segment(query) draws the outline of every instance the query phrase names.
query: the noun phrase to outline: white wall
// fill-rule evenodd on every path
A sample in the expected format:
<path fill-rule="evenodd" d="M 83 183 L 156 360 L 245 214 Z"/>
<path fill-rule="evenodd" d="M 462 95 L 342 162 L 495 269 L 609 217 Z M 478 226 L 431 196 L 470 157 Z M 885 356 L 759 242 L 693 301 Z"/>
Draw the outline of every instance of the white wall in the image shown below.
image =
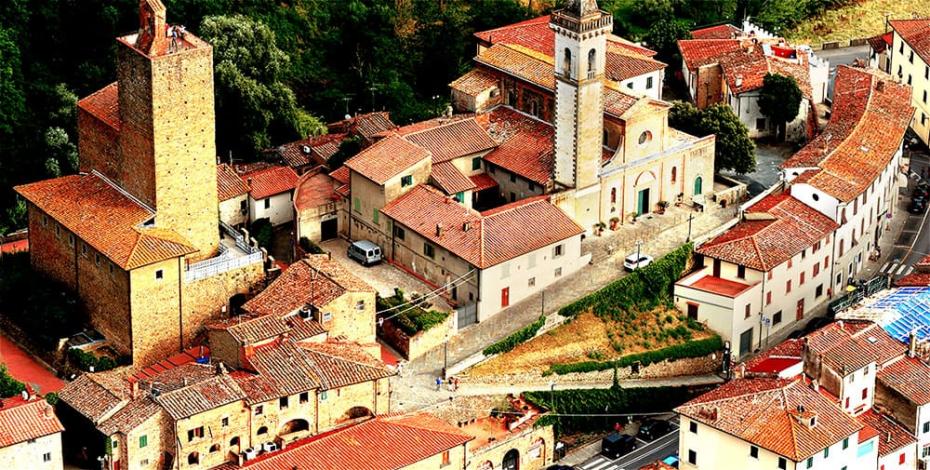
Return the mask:
<path fill-rule="evenodd" d="M 294 210 L 292 200 L 293 191 L 289 191 L 258 200 L 249 197 L 249 205 L 250 221 L 254 221 L 263 218 L 269 218 L 272 225 L 275 226 L 292 221 L 294 218 Z M 269 207 L 265 209 L 266 200 L 270 199 Z"/>
<path fill-rule="evenodd" d="M 664 76 L 664 69 L 636 76 L 620 82 L 621 87 L 624 91 L 628 91 L 638 95 L 644 95 L 658 100 L 662 100 L 662 91 Z M 686 74 L 686 83 L 688 78 Z M 686 67 L 684 70 L 687 71 Z"/>
<path fill-rule="evenodd" d="M 61 433 L 50 434 L 31 441 L 24 442 L 8 447 L 0 448 L 0 468 L 12 470 L 16 469 L 59 470 L 63 468 L 61 441 Z M 42 456 L 47 453 L 51 457 L 47 463 Z"/>
<path fill-rule="evenodd" d="M 876 364 L 873 362 L 864 367 L 849 374 L 842 378 L 842 386 L 840 396 L 840 407 L 849 414 L 856 415 L 871 409 L 874 400 L 875 384 Z M 866 390 L 866 398 L 862 397 L 863 390 Z"/>
<path fill-rule="evenodd" d="M 917 460 L 915 456 L 917 455 L 917 448 L 915 442 L 901 448 L 888 453 L 887 455 L 879 457 L 878 462 L 878 468 L 884 470 L 915 470 L 917 467 Z M 901 458 L 902 454 L 904 459 L 904 463 L 901 463 Z"/>
<path fill-rule="evenodd" d="M 243 193 L 243 195 L 228 199 L 219 203 L 220 220 L 232 226 L 235 226 L 246 223 L 248 215 L 248 208 L 244 214 L 241 210 L 242 203 L 247 201 L 247 195 Z"/>
<path fill-rule="evenodd" d="M 923 62 L 918 54 L 895 32 L 892 45 L 890 50 L 891 72 L 892 76 L 898 81 L 905 84 L 910 84 L 912 88 L 912 104 L 917 108 L 910 126 L 925 144 L 930 144 L 930 65 Z M 928 96 L 924 101 L 925 91 Z"/>

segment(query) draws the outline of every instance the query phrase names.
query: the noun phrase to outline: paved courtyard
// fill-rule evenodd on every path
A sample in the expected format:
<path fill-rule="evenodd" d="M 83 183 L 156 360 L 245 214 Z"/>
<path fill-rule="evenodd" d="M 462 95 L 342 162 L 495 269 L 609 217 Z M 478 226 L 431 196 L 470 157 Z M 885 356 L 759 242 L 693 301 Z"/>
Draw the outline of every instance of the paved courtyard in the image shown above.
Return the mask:
<path fill-rule="evenodd" d="M 773 145 L 768 143 L 756 142 L 757 146 L 756 151 L 756 170 L 751 173 L 743 175 L 738 175 L 731 172 L 721 172 L 727 176 L 733 178 L 746 184 L 750 197 L 754 196 L 773 186 L 780 181 L 780 165 L 793 154 L 794 150 L 792 144 L 785 144 Z"/>

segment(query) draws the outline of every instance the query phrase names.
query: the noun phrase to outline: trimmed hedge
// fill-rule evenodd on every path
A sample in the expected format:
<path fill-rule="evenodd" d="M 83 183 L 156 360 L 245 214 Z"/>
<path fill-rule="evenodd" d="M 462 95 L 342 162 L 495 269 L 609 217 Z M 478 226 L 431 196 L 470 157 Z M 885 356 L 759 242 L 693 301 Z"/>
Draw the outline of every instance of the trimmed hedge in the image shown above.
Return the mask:
<path fill-rule="evenodd" d="M 559 312 L 562 316 L 570 317 L 591 310 L 600 317 L 615 318 L 619 310 L 646 310 L 654 308 L 670 298 L 673 285 L 681 276 L 691 256 L 694 245 L 687 243 L 644 268 L 638 269 L 595 292 L 561 308 Z"/>
<path fill-rule="evenodd" d="M 652 351 L 628 355 L 612 361 L 588 361 L 565 364 L 552 364 L 545 375 L 556 374 L 561 375 L 578 372 L 589 372 L 628 367 L 638 362 L 643 366 L 668 360 L 675 360 L 685 358 L 701 357 L 723 349 L 723 343 L 720 337 L 715 335 L 713 337 L 672 346 Z"/>
<path fill-rule="evenodd" d="M 485 348 L 482 353 L 486 356 L 489 356 L 510 351 L 520 344 L 524 343 L 535 336 L 538 331 L 542 328 L 545 323 L 545 316 L 541 315 L 536 321 L 517 331 L 505 338 Z"/>
<path fill-rule="evenodd" d="M 94 355 L 79 349 L 69 349 L 69 356 L 77 367 L 82 370 L 87 372 L 91 371 L 92 366 L 94 372 L 100 372 L 112 369 L 118 365 L 117 362 L 109 357 L 104 356 L 99 358 Z"/>

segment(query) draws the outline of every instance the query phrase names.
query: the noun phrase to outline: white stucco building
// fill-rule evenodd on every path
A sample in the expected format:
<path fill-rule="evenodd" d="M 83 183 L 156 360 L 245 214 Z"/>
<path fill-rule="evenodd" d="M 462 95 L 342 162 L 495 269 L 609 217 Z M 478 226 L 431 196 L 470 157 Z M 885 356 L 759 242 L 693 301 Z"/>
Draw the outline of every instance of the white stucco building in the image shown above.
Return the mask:
<path fill-rule="evenodd" d="M 293 197 L 298 177 L 295 171 L 287 166 L 270 166 L 245 173 L 239 176 L 249 186 L 248 201 L 249 222 L 267 218 L 274 227 L 294 220 L 294 212 Z"/>
<path fill-rule="evenodd" d="M 0 409 L 0 468 L 9 469 L 26 469 L 59 470 L 63 469 L 61 434 L 64 429 L 51 406 L 43 398 L 31 397 L 26 400 L 18 396 L 3 400 L 3 405 Z"/>
<path fill-rule="evenodd" d="M 889 22 L 893 32 L 893 39 L 888 51 L 889 57 L 889 72 L 901 83 L 911 86 L 911 104 L 916 108 L 911 127 L 920 140 L 926 145 L 930 145 L 930 79 L 930 18 L 893 20 Z"/>

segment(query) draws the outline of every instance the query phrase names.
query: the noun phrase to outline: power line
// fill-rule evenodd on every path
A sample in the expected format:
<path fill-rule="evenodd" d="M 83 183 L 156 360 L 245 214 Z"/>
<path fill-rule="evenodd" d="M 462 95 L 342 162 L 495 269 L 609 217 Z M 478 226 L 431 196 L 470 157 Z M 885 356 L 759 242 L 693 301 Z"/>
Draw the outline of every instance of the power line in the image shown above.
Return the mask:
<path fill-rule="evenodd" d="M 464 283 L 464 278 L 474 272 L 476 270 L 473 269 L 468 272 L 449 282 L 444 285 L 439 287 L 417 299 L 406 302 L 380 311 L 375 311 L 376 315 L 386 313 L 412 304 L 412 307 L 392 316 L 386 318 L 384 319 L 392 318 L 402 313 L 417 307 L 425 301 L 441 295 L 441 293 L 451 287 L 457 286 L 460 281 Z"/>

